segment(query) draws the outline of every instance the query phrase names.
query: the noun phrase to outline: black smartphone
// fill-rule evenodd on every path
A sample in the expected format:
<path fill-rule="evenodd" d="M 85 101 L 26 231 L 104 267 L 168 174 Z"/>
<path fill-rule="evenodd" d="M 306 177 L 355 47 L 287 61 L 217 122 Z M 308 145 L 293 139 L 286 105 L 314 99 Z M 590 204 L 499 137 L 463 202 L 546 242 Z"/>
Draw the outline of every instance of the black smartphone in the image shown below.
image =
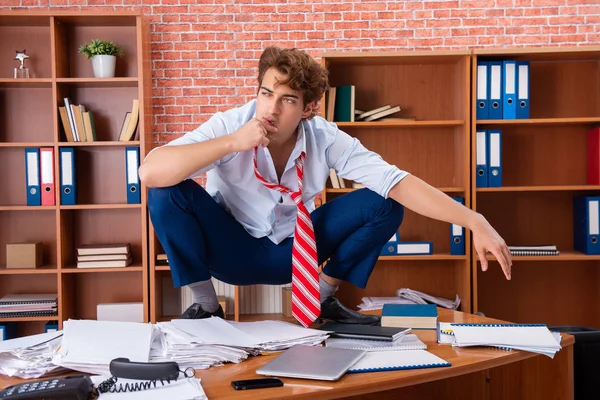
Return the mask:
<path fill-rule="evenodd" d="M 237 390 L 255 389 L 262 388 L 279 387 L 283 386 L 283 382 L 277 378 L 259 378 L 255 379 L 232 381 L 231 383 L 234 389 Z"/>

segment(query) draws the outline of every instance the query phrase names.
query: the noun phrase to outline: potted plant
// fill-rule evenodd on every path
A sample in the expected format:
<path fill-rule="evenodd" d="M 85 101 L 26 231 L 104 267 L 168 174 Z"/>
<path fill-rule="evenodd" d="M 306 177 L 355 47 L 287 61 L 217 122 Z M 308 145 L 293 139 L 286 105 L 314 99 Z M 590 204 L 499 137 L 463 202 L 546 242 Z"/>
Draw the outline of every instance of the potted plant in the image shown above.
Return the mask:
<path fill-rule="evenodd" d="M 98 39 L 94 39 L 80 46 L 79 53 L 84 55 L 87 59 L 91 59 L 93 68 L 94 76 L 98 78 L 110 78 L 115 76 L 116 57 L 118 56 L 122 57 L 124 54 L 122 49 L 111 41 L 106 41 Z"/>

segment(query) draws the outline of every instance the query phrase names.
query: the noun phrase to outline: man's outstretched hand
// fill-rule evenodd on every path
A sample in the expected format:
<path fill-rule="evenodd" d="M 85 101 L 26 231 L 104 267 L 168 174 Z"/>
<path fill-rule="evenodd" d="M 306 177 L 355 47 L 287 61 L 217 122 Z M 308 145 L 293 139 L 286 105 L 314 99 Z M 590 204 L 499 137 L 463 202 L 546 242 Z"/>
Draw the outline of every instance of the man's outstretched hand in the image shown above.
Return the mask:
<path fill-rule="evenodd" d="M 472 229 L 473 235 L 473 243 L 480 260 L 482 271 L 486 271 L 488 267 L 488 261 L 486 257 L 488 252 L 494 255 L 500 264 L 505 276 L 509 281 L 511 277 L 512 258 L 508 247 L 503 239 L 496 231 L 484 218 Z"/>

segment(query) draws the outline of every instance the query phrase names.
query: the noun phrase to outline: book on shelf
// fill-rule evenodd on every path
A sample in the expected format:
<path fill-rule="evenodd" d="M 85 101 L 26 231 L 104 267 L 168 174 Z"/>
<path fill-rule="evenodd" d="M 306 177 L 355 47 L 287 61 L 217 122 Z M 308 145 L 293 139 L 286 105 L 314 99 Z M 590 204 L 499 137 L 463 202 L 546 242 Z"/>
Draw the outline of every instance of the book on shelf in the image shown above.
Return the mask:
<path fill-rule="evenodd" d="M 77 248 L 78 256 L 91 255 L 118 254 L 129 254 L 130 250 L 130 243 L 109 243 L 107 244 L 88 244 L 82 245 Z"/>
<path fill-rule="evenodd" d="M 85 261 L 77 262 L 77 268 L 113 268 L 126 267 L 132 263 L 132 258 L 130 257 L 125 260 L 114 260 L 92 261 Z"/>
<path fill-rule="evenodd" d="M 139 100 L 134 98 L 131 111 L 126 113 L 125 118 L 123 122 L 118 141 L 128 141 L 133 140 L 138 125 L 139 115 Z"/>
<path fill-rule="evenodd" d="M 334 122 L 355 122 L 355 85 L 345 85 L 336 87 L 335 103 L 334 110 Z"/>
<path fill-rule="evenodd" d="M 414 329 L 436 329 L 437 325 L 438 312 L 436 304 L 384 304 L 381 315 L 381 326 L 390 327 L 408 327 Z"/>
<path fill-rule="evenodd" d="M 64 106 L 59 106 L 58 108 L 61 121 L 65 134 L 65 136 L 68 142 L 90 142 L 96 140 L 95 126 L 92 113 L 83 105 L 74 105 L 69 98 L 65 96 L 64 100 Z"/>
<path fill-rule="evenodd" d="M 534 245 L 532 246 L 508 246 L 510 252 L 512 256 L 559 256 L 560 252 L 555 245 Z"/>
<path fill-rule="evenodd" d="M 132 257 L 129 243 L 123 244 L 116 244 L 96 245 L 85 245 L 78 248 L 77 264 L 77 268 L 111 268 L 126 267 L 132 263 Z"/>
<path fill-rule="evenodd" d="M 401 111 L 401 110 L 400 106 L 395 106 L 378 112 L 366 117 L 361 121 L 368 122 L 378 120 L 381 118 L 394 114 Z"/>
<path fill-rule="evenodd" d="M 362 120 L 370 116 L 391 108 L 392 107 L 390 104 L 386 104 L 386 105 L 373 109 L 366 111 L 360 112 L 359 114 L 355 116 L 355 120 L 358 121 Z"/>

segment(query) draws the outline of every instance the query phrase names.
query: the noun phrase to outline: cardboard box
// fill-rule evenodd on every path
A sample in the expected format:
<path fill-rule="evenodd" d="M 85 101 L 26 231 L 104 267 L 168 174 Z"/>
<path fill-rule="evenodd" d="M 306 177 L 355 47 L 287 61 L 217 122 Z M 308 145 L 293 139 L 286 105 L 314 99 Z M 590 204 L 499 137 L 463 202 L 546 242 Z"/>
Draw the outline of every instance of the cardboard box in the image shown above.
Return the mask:
<path fill-rule="evenodd" d="M 97 321 L 109 321 L 132 322 L 144 322 L 144 314 L 143 303 L 139 302 L 125 302 L 121 303 L 102 303 L 97 305 Z"/>
<path fill-rule="evenodd" d="M 36 268 L 42 266 L 43 250 L 42 242 L 28 242 L 26 243 L 10 243 L 6 245 L 6 268 Z"/>
<path fill-rule="evenodd" d="M 292 317 L 292 291 L 291 287 L 282 287 L 282 314 L 287 317 Z"/>

